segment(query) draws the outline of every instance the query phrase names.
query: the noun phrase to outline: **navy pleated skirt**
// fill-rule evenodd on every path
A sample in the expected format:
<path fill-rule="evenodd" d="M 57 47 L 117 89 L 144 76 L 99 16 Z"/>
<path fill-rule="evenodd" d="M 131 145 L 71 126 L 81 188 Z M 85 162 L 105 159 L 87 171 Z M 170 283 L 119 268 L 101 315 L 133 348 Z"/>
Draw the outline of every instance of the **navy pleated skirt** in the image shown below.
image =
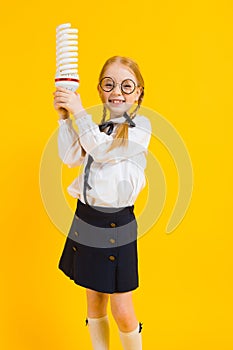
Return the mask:
<path fill-rule="evenodd" d="M 119 208 L 99 207 L 87 205 L 78 200 L 74 217 L 60 258 L 58 267 L 72 280 L 78 285 L 97 291 L 110 294 L 116 292 L 127 292 L 138 288 L 138 266 L 137 243 L 137 224 L 134 212 L 134 206 Z"/>

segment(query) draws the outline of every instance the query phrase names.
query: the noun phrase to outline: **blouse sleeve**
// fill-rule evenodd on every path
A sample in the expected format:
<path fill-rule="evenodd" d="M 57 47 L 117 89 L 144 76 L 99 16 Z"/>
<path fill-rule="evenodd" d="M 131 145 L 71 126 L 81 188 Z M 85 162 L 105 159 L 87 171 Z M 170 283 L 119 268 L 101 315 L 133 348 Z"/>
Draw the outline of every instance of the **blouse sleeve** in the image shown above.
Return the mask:
<path fill-rule="evenodd" d="M 91 115 L 87 114 L 83 116 L 76 119 L 76 123 L 78 127 L 79 131 L 79 139 L 81 144 L 85 151 L 91 155 L 96 162 L 113 162 L 115 163 L 122 160 L 126 158 L 130 158 L 142 152 L 146 152 L 150 141 L 151 133 L 151 124 L 148 118 L 142 116 L 138 116 L 134 119 L 136 126 L 134 127 L 129 127 L 128 132 L 128 146 L 118 146 L 109 151 L 108 150 L 112 143 L 114 139 L 113 135 L 108 135 L 100 131 L 98 125 L 93 122 Z"/>
<path fill-rule="evenodd" d="M 59 119 L 58 121 L 59 125 L 58 136 L 58 150 L 59 156 L 63 162 L 65 164 L 70 168 L 81 165 L 83 161 L 85 156 L 85 152 L 80 143 L 78 134 L 75 130 L 72 125 L 72 120 L 69 118 L 65 119 Z"/>

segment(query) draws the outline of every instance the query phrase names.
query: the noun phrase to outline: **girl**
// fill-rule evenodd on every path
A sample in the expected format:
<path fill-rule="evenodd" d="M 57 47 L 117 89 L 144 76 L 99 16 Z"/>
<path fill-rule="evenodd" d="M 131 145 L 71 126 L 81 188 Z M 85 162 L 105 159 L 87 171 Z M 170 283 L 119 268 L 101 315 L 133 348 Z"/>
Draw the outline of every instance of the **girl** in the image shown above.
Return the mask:
<path fill-rule="evenodd" d="M 132 293 L 138 286 L 137 227 L 134 211 L 134 203 L 139 193 L 145 185 L 144 171 L 146 164 L 146 155 L 151 133 L 151 123 L 146 117 L 137 114 L 144 96 L 144 82 L 138 66 L 131 58 L 115 56 L 107 60 L 102 69 L 99 77 L 98 92 L 103 104 L 103 113 L 102 122 L 99 126 L 93 122 L 92 117 L 83 108 L 79 94 L 70 91 L 62 88 L 57 88 L 54 94 L 54 106 L 59 116 L 58 148 L 60 159 L 70 167 L 84 164 L 84 171 L 68 188 L 69 194 L 77 199 L 77 206 L 74 217 L 59 263 L 59 268 L 77 284 L 86 288 L 87 304 L 87 314 L 86 323 L 89 329 L 94 350 L 109 350 L 109 325 L 107 313 L 107 305 L 110 298 L 112 314 L 118 326 L 122 345 L 124 350 L 142 350 L 142 344 L 141 334 L 142 324 L 137 319 L 133 306 Z M 78 127 L 78 133 L 73 129 L 70 114 L 72 114 Z M 108 111 L 111 117 L 106 121 Z"/>

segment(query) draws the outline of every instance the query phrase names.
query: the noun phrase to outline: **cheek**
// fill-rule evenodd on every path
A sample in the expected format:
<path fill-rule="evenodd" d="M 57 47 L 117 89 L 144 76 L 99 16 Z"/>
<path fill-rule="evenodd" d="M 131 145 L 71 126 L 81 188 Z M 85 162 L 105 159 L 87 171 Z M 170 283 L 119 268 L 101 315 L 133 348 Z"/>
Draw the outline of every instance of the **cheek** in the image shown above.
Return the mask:
<path fill-rule="evenodd" d="M 127 102 L 131 104 L 135 103 L 136 99 L 137 101 L 137 96 L 135 95 L 128 95 L 126 99 Z"/>
<path fill-rule="evenodd" d="M 106 93 L 102 92 L 100 94 L 101 101 L 104 103 L 106 103 L 108 100 L 108 95 Z"/>

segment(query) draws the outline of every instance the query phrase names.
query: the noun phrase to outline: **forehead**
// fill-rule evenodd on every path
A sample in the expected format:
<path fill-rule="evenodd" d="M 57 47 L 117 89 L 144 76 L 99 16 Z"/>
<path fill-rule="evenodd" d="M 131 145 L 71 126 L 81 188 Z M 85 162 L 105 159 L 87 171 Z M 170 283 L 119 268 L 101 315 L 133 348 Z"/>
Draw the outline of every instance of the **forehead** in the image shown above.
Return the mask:
<path fill-rule="evenodd" d="M 136 78 L 134 74 L 131 69 L 124 65 L 120 63 L 112 63 L 110 66 L 109 65 L 105 71 L 104 76 L 108 76 L 113 78 L 113 79 L 117 81 L 121 81 L 127 79 L 131 79 L 136 80 Z"/>

